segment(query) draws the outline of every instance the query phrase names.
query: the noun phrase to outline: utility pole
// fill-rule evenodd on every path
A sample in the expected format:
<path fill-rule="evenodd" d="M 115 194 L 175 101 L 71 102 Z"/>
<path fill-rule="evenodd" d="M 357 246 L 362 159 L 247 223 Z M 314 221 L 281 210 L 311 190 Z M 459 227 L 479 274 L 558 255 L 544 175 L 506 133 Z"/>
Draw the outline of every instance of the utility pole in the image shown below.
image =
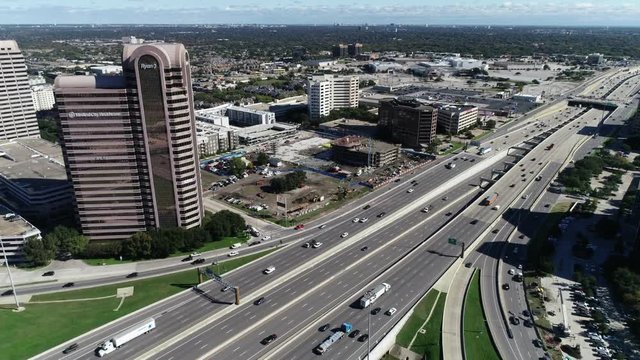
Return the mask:
<path fill-rule="evenodd" d="M 463 258 L 464 258 L 465 248 L 465 242 L 461 242 L 461 253 L 460 257 Z"/>
<path fill-rule="evenodd" d="M 369 310 L 368 313 L 368 329 L 367 348 L 368 348 L 367 355 L 367 360 L 371 360 L 370 356 L 371 348 L 370 339 L 371 341 L 371 310 Z"/>
<path fill-rule="evenodd" d="M 12 291 L 16 305 L 16 309 L 13 310 L 17 312 L 22 311 L 26 308 L 20 306 L 17 296 L 15 287 L 8 262 L 6 251 L 4 245 L 4 241 L 3 237 L 0 236 L 0 245 L 2 249 L 4 260 L 7 270 L 9 278 Z"/>

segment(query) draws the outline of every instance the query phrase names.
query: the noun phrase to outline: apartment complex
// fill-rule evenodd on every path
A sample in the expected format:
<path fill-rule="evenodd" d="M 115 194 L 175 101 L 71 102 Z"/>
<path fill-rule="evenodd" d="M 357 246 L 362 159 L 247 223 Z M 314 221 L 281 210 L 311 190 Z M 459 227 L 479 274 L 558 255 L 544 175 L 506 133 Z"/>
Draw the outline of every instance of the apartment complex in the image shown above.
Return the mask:
<path fill-rule="evenodd" d="M 316 121 L 323 117 L 328 115 L 334 109 L 354 107 L 358 107 L 358 100 L 359 78 L 356 76 L 346 76 L 324 75 L 322 76 L 316 76 L 308 79 L 308 104 L 310 120 Z"/>
<path fill-rule="evenodd" d="M 0 40 L 0 140 L 6 140 L 29 137 L 39 137 L 39 130 L 36 118 L 33 104 L 25 60 L 16 42 L 12 40 Z"/>
<path fill-rule="evenodd" d="M 123 51 L 123 76 L 96 77 L 92 76 L 58 76 L 55 82 L 55 93 L 60 112 L 60 125 L 62 132 L 62 146 L 68 177 L 73 185 L 77 215 L 84 235 L 93 240 L 123 240 L 138 231 L 163 227 L 179 227 L 190 228 L 200 225 L 203 214 L 193 108 L 189 56 L 183 45 L 166 43 L 126 44 Z"/>
<path fill-rule="evenodd" d="M 385 99 L 380 101 L 379 116 L 378 126 L 389 134 L 394 142 L 400 143 L 406 147 L 417 148 L 426 147 L 435 139 L 437 126 L 438 110 L 432 106 L 427 105 L 416 100 Z"/>
<path fill-rule="evenodd" d="M 437 107 L 438 111 L 437 118 L 438 125 L 443 133 L 452 134 L 457 134 L 466 129 L 475 125 L 478 119 L 478 107 L 470 105 L 435 104 L 434 107 Z"/>

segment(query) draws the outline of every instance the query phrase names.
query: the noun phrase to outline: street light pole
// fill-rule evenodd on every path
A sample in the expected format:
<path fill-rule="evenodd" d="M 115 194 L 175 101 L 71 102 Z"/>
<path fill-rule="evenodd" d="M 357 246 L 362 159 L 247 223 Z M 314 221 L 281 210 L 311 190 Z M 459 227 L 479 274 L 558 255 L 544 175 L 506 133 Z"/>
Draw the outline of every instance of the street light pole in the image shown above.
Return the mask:
<path fill-rule="evenodd" d="M 368 349 L 367 356 L 367 360 L 368 360 L 372 359 L 370 357 L 371 348 L 370 344 L 371 336 L 371 310 L 369 310 L 368 313 L 368 333 L 367 344 Z"/>
<path fill-rule="evenodd" d="M 12 291 L 16 305 L 16 311 L 20 311 L 24 309 L 20 305 L 17 296 L 14 283 L 13 280 L 8 262 L 8 261 L 4 245 L 4 241 L 3 237 L 0 236 L 0 246 L 2 249 L 5 265 L 6 265 L 9 278 Z"/>

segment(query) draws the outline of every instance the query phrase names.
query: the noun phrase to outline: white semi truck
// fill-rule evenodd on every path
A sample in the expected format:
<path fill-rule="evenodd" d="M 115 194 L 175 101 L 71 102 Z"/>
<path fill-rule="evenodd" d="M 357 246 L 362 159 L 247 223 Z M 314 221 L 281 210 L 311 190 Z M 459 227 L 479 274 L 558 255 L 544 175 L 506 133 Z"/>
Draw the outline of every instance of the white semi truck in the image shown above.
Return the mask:
<path fill-rule="evenodd" d="M 96 351 L 96 353 L 100 358 L 114 351 L 126 343 L 156 328 L 155 318 L 150 318 L 142 322 L 137 324 L 117 334 L 110 339 L 100 344 Z"/>
<path fill-rule="evenodd" d="M 376 286 L 372 289 L 367 292 L 360 300 L 360 305 L 362 308 L 366 308 L 374 302 L 381 296 L 385 293 L 389 291 L 391 286 L 387 283 L 383 283 Z"/>

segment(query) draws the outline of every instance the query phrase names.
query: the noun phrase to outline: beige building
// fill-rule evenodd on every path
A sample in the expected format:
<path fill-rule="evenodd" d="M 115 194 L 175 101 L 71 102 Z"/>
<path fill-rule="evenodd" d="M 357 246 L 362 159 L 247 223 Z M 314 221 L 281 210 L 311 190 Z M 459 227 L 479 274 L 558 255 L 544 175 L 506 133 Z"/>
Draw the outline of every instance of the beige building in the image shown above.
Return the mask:
<path fill-rule="evenodd" d="M 95 77 L 91 76 L 59 76 L 55 82 L 55 93 L 60 112 L 60 124 L 62 131 L 62 146 L 69 179 L 73 184 L 77 214 L 83 233 L 92 240 L 123 240 L 140 230 L 177 227 L 192 228 L 200 225 L 203 213 L 193 108 L 189 56 L 183 45 L 166 43 L 148 44 L 125 44 L 123 54 L 124 76 Z"/>
<path fill-rule="evenodd" d="M 16 42 L 12 40 L 0 40 L 0 140 L 5 140 L 29 137 L 39 137 L 39 130 L 35 114 L 27 70 L 24 58 Z"/>
<path fill-rule="evenodd" d="M 450 134 L 456 134 L 476 124 L 478 117 L 478 107 L 469 105 L 434 104 L 433 106 L 438 108 L 437 122 L 443 133 Z"/>
<path fill-rule="evenodd" d="M 358 101 L 359 79 L 357 76 L 343 76 L 326 75 L 322 76 L 316 76 L 308 79 L 308 99 L 309 117 L 311 121 L 316 121 L 329 114 L 331 110 L 343 108 L 353 108 L 358 106 Z"/>

